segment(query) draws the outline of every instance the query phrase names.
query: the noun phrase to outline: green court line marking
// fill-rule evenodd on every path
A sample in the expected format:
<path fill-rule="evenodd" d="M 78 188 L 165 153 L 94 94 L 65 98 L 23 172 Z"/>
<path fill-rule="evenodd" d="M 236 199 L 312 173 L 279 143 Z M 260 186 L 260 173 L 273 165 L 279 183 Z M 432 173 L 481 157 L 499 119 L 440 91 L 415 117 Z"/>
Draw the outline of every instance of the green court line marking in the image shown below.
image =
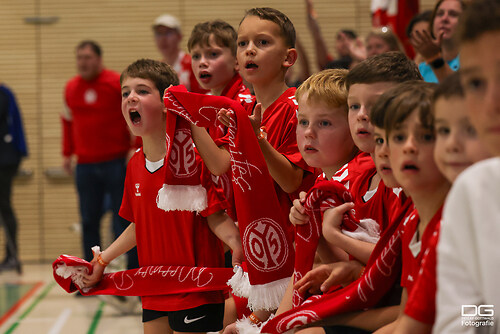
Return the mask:
<path fill-rule="evenodd" d="M 4 334 L 9 334 L 11 333 L 17 328 L 20 323 L 35 307 L 48 293 L 54 286 L 56 282 L 51 282 L 43 291 L 39 296 L 35 298 L 35 299 L 31 304 L 19 317 L 16 321 L 16 322 L 12 324 L 9 328 Z"/>
<path fill-rule="evenodd" d="M 107 304 L 105 302 L 101 301 L 97 310 L 94 316 L 90 327 L 88 331 L 87 330 L 87 334 L 94 334 L 96 331 L 98 325 L 101 318 L 103 309 L 105 304 Z"/>

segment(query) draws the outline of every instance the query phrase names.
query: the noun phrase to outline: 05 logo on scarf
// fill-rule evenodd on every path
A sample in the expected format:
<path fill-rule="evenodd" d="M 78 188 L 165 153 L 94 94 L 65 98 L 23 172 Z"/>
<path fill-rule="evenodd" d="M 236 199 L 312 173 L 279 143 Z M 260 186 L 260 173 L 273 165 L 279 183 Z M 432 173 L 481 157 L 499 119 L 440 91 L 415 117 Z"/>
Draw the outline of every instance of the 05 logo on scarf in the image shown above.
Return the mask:
<path fill-rule="evenodd" d="M 177 177 L 182 178 L 186 178 L 191 176 L 195 174 L 197 170 L 195 155 L 193 148 L 193 142 L 190 133 L 189 129 L 180 129 L 176 131 L 173 143 L 172 150 L 170 154 L 170 162 L 169 167 L 173 174 Z"/>
<path fill-rule="evenodd" d="M 285 233 L 280 225 L 274 221 L 268 218 L 262 218 L 249 224 L 244 234 L 243 239 L 245 254 L 247 259 L 254 267 L 260 271 L 267 272 L 280 268 L 284 264 L 288 257 L 288 247 L 283 243 L 286 238 Z"/>

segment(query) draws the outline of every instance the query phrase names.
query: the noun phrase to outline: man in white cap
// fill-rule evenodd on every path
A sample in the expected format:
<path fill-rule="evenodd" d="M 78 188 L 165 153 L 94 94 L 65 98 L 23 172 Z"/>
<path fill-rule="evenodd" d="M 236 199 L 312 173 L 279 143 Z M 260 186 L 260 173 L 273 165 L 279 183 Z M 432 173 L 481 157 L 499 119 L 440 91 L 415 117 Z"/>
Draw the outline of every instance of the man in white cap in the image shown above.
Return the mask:
<path fill-rule="evenodd" d="M 207 91 L 202 89 L 199 85 L 193 72 L 191 66 L 191 57 L 180 48 L 180 43 L 182 39 L 181 24 L 177 18 L 168 14 L 163 14 L 155 19 L 152 26 L 154 33 L 155 41 L 158 49 L 162 55 L 162 61 L 170 65 L 178 74 L 180 84 L 184 85 L 189 91 L 199 93 L 206 93 Z"/>

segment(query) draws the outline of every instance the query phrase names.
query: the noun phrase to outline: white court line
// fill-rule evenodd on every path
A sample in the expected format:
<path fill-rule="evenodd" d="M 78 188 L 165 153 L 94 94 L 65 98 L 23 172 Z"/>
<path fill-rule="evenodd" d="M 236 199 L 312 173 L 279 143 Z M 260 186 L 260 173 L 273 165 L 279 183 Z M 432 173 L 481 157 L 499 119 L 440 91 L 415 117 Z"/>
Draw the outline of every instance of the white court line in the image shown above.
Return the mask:
<path fill-rule="evenodd" d="M 61 313 L 58 318 L 56 322 L 48 332 L 48 334 L 59 334 L 62 328 L 71 314 L 72 312 L 73 311 L 69 308 L 65 308 Z"/>

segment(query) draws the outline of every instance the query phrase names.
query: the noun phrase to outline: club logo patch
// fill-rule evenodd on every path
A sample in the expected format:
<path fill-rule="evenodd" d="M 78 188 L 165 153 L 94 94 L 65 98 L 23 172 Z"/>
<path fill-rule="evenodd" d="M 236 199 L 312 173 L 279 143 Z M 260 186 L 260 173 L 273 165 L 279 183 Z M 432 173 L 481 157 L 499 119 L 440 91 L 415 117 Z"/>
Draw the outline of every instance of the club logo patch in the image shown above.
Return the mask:
<path fill-rule="evenodd" d="M 281 267 L 289 257 L 285 233 L 280 225 L 271 219 L 267 218 L 261 218 L 249 224 L 244 233 L 243 239 L 245 254 L 248 261 L 258 270 L 264 272 L 269 272 Z"/>
<path fill-rule="evenodd" d="M 187 178 L 193 175 L 197 172 L 197 168 L 195 154 L 193 147 L 193 142 L 188 129 L 178 129 L 175 134 L 172 145 L 169 162 L 169 167 L 173 174 L 174 175 L 179 178 Z"/>
<path fill-rule="evenodd" d="M 87 89 L 84 94 L 84 99 L 85 103 L 90 105 L 95 103 L 97 99 L 97 94 L 95 90 L 93 89 Z"/>

